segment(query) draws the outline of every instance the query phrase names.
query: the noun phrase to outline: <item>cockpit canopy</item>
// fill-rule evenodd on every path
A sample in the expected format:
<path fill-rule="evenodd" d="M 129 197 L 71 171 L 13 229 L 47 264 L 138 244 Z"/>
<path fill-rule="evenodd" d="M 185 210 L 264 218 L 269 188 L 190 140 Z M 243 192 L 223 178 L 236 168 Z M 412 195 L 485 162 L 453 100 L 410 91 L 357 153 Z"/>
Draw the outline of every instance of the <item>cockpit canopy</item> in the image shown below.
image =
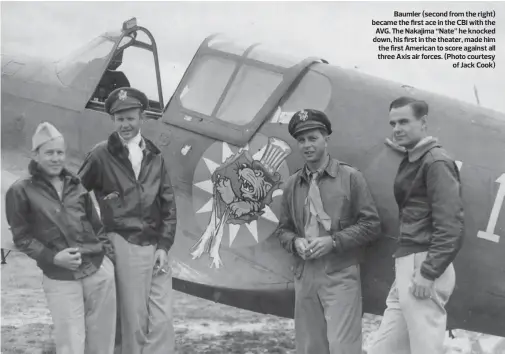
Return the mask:
<path fill-rule="evenodd" d="M 88 43 L 65 58 L 56 63 L 56 72 L 58 77 L 62 84 L 68 87 L 74 87 L 80 89 L 87 90 L 89 85 L 96 86 L 97 81 L 102 74 L 114 50 L 117 39 L 104 36 L 99 36 Z"/>

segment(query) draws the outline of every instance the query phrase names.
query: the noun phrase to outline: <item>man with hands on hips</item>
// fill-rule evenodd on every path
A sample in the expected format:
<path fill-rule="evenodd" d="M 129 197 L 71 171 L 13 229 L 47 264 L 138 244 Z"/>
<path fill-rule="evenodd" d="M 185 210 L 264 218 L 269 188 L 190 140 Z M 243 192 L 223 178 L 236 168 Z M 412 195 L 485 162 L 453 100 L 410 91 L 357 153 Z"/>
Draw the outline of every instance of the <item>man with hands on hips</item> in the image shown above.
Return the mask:
<path fill-rule="evenodd" d="M 288 126 L 289 133 L 297 140 L 299 149 L 305 161 L 305 166 L 289 178 L 284 188 L 278 228 L 275 232 L 283 247 L 295 256 L 295 324 L 297 354 L 362 354 L 362 330 L 361 326 L 362 306 L 359 262 L 363 260 L 363 248 L 380 235 L 380 221 L 373 198 L 361 173 L 354 168 L 331 157 L 328 152 L 328 140 L 332 131 L 330 121 L 324 112 L 311 109 L 306 109 L 295 113 Z"/>

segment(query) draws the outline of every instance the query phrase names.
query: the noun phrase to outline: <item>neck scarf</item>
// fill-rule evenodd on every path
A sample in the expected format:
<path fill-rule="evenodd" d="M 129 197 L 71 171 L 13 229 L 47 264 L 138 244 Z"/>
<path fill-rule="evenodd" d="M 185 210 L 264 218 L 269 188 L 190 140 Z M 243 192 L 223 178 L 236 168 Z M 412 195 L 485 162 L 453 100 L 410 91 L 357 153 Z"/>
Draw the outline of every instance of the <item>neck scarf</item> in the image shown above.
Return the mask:
<path fill-rule="evenodd" d="M 305 226 L 305 232 L 306 238 L 311 239 L 319 237 L 319 223 L 323 226 L 326 231 L 329 232 L 331 225 L 331 219 L 327 213 L 325 212 L 321 198 L 320 191 L 318 184 L 319 177 L 324 171 L 324 167 L 311 174 L 311 180 L 308 194 L 305 205 L 308 216 L 306 225 Z"/>
<path fill-rule="evenodd" d="M 143 151 L 140 145 L 141 145 L 142 139 L 140 132 L 133 138 L 127 142 L 124 142 L 129 152 L 129 159 L 132 165 L 135 175 L 137 179 L 140 173 L 141 165 L 143 158 Z"/>

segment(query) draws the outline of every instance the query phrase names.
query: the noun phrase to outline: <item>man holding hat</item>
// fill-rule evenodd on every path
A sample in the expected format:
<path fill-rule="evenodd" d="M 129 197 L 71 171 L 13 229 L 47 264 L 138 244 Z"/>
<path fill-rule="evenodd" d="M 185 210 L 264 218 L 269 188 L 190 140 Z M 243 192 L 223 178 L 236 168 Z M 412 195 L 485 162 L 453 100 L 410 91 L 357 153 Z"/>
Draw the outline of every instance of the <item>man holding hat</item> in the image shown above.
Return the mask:
<path fill-rule="evenodd" d="M 159 149 L 149 140 L 141 135 L 140 128 L 144 118 L 144 111 L 148 106 L 148 100 L 145 94 L 133 88 L 120 88 L 112 91 L 105 103 L 105 111 L 112 116 L 116 130 L 109 136 L 108 140 L 98 144 L 88 154 L 79 172 L 84 186 L 94 192 L 100 207 L 103 224 L 110 237 L 116 251 L 116 274 L 121 337 L 121 354 L 137 354 L 174 353 L 174 330 L 172 320 L 172 273 L 168 258 L 168 253 L 175 239 L 176 223 L 176 206 L 166 165 Z"/>
<path fill-rule="evenodd" d="M 283 247 L 295 256 L 295 322 L 297 354 L 362 354 L 362 331 L 361 327 L 362 307 L 359 264 L 362 260 L 364 247 L 380 235 L 380 221 L 376 207 L 365 180 L 360 172 L 352 167 L 331 157 L 328 152 L 328 139 L 332 132 L 331 123 L 324 112 L 306 109 L 296 113 L 289 122 L 289 133 L 297 140 L 299 149 L 305 161 L 305 166 L 289 178 L 285 184 L 277 234 Z"/>
<path fill-rule="evenodd" d="M 56 354 L 111 354 L 114 349 L 116 306 L 116 293 L 114 275 L 114 252 L 111 244 L 103 231 L 103 228 L 90 196 L 77 178 L 64 167 L 66 147 L 63 136 L 52 124 L 45 122 L 39 125 L 32 139 L 33 156 L 28 167 L 30 176 L 16 181 L 6 192 L 6 215 L 16 247 L 36 261 L 43 274 L 43 287 L 54 324 L 56 348 Z"/>

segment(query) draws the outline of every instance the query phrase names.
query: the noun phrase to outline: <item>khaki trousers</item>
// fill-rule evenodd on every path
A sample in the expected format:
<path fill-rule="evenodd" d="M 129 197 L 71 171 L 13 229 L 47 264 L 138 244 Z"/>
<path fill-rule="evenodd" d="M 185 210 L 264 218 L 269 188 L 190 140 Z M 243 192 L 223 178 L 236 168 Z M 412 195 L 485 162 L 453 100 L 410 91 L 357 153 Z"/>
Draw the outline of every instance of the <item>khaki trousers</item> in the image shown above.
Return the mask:
<path fill-rule="evenodd" d="M 45 276 L 43 278 L 43 287 L 53 321 L 57 354 L 112 354 L 114 349 L 114 343 L 116 324 L 116 293 L 114 277 L 114 266 L 108 258 L 104 257 L 101 267 L 93 274 L 78 280 L 64 281 L 51 279 Z"/>
<path fill-rule="evenodd" d="M 340 271 L 327 274 L 325 270 L 323 258 L 305 262 L 304 269 L 300 279 L 295 279 L 295 326 L 297 354 L 362 354 L 362 305 L 360 275 L 359 265 L 353 265 Z"/>
<path fill-rule="evenodd" d="M 414 297 L 409 290 L 414 272 L 420 267 L 427 256 L 427 252 L 422 252 L 395 259 L 396 277 L 386 301 L 387 307 L 379 329 L 375 336 L 375 342 L 369 350 L 367 354 L 442 354 L 445 336 L 447 316 L 445 306 L 455 287 L 455 273 L 452 263 L 446 270 L 434 283 L 434 290 L 432 298 L 420 300 Z"/>
<path fill-rule="evenodd" d="M 129 243 L 122 237 L 115 233 L 110 233 L 109 237 L 115 249 L 116 257 L 116 285 L 118 293 L 118 303 L 121 338 L 120 350 L 116 350 L 116 353 L 127 354 L 170 354 L 175 352 L 175 336 L 173 324 L 172 305 L 172 267 L 166 267 L 167 273 L 160 272 L 153 277 L 156 246 L 140 246 Z"/>

